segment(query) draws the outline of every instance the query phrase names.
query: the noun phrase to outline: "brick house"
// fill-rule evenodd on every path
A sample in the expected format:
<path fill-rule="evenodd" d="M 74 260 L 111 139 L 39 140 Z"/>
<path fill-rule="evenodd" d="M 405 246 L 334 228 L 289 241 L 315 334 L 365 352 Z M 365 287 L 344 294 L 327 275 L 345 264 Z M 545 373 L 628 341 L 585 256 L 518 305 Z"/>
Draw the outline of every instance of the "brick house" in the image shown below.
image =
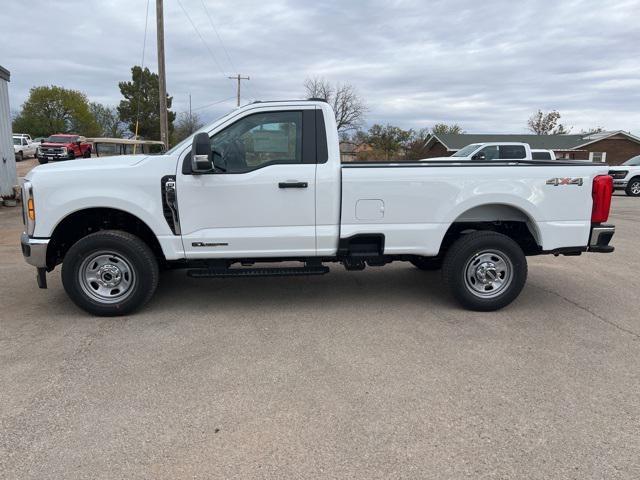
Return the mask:
<path fill-rule="evenodd" d="M 548 149 L 553 150 L 558 158 L 566 159 L 589 160 L 597 162 L 606 162 L 612 165 L 618 165 L 632 157 L 640 154 L 640 138 L 624 131 L 609 131 L 593 134 L 559 135 L 499 134 L 495 135 L 487 134 L 434 134 L 429 137 L 425 146 L 426 153 L 424 158 L 442 157 L 451 155 L 461 148 L 472 143 L 493 142 L 521 142 L 528 143 L 533 149 Z"/>

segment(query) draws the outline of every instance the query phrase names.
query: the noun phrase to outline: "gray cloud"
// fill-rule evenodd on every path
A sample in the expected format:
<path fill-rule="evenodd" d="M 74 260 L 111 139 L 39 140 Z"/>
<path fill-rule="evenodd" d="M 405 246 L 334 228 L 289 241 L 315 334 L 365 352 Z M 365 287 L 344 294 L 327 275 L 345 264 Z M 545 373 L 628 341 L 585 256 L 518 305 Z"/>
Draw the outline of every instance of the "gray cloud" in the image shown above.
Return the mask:
<path fill-rule="evenodd" d="M 166 59 L 169 91 L 174 97 L 174 111 L 186 111 L 189 92 L 195 108 L 226 100 L 198 111 L 208 121 L 234 107 L 235 83 L 225 77 L 238 71 L 252 77 L 244 84 L 244 100 L 298 98 L 303 94 L 302 83 L 308 75 L 354 84 L 369 104 L 368 123 L 387 122 L 418 129 L 440 121 L 457 122 L 471 132 L 523 132 L 527 117 L 538 108 L 560 110 L 564 123 L 578 129 L 596 126 L 640 132 L 640 54 L 640 31 L 634 21 L 640 17 L 640 0 L 611 2 L 566 0 L 541 0 L 522 2 L 499 0 L 481 2 L 470 0 L 428 1 L 336 1 L 313 2 L 237 0 L 233 2 L 204 0 L 232 61 L 231 65 L 211 27 L 200 0 L 180 0 L 218 60 L 214 62 L 176 0 L 165 0 Z M 27 10 L 22 2 L 6 2 L 2 10 L 3 27 L 0 33 L 0 64 L 12 71 L 10 90 L 12 109 L 18 109 L 33 85 L 55 84 L 84 91 L 93 100 L 115 105 L 120 99 L 117 83 L 130 77 L 130 67 L 141 62 L 146 0 L 88 2 L 80 0 L 33 0 Z M 151 2 L 145 64 L 156 70 L 154 1 Z"/>

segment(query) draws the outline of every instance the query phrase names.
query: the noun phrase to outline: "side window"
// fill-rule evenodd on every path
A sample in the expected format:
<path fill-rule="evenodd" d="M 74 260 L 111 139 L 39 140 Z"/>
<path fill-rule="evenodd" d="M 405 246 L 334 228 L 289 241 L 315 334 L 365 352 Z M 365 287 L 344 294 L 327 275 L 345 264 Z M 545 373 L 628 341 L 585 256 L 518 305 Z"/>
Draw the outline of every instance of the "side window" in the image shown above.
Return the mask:
<path fill-rule="evenodd" d="M 485 160 L 488 161 L 493 160 L 498 158 L 498 146 L 487 146 L 482 149 L 479 153 L 484 153 L 485 155 Z"/>
<path fill-rule="evenodd" d="M 524 146 L 520 145 L 500 145 L 500 159 L 521 159 L 526 158 L 526 150 Z"/>
<path fill-rule="evenodd" d="M 549 152 L 532 152 L 532 158 L 536 160 L 551 160 L 551 156 Z"/>
<path fill-rule="evenodd" d="M 249 171 L 266 165 L 277 164 L 302 163 L 302 112 L 271 112 L 254 114 L 243 118 L 212 137 L 212 145 L 214 164 L 219 170 L 229 173 L 237 173 Z"/>

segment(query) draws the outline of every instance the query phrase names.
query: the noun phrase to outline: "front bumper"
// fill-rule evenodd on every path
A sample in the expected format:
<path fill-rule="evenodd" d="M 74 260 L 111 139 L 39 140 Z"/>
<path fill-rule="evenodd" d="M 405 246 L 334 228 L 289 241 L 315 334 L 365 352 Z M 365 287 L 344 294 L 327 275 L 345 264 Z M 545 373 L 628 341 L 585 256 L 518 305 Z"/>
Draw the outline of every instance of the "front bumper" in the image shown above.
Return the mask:
<path fill-rule="evenodd" d="M 626 188 L 628 184 L 628 180 L 615 180 L 613 181 L 614 189 L 626 189 Z"/>
<path fill-rule="evenodd" d="M 28 263 L 38 268 L 47 268 L 47 250 L 50 239 L 38 239 L 29 237 L 25 232 L 21 236 L 21 246 L 23 255 Z"/>
<path fill-rule="evenodd" d="M 72 158 L 69 154 L 42 154 L 40 153 L 36 155 L 38 159 L 44 159 L 53 161 L 56 160 L 68 160 Z"/>
<path fill-rule="evenodd" d="M 608 224 L 597 224 L 592 226 L 589 242 L 588 251 L 593 252 L 606 253 L 610 253 L 614 251 L 614 247 L 609 244 L 615 232 L 615 226 Z"/>

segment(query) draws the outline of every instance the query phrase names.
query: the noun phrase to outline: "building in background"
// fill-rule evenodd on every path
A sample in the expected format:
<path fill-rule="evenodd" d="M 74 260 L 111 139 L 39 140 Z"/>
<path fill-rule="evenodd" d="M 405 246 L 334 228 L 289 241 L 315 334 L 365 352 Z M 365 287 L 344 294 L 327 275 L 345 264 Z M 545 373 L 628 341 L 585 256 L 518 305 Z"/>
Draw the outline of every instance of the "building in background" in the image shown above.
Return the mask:
<path fill-rule="evenodd" d="M 548 149 L 554 151 L 558 159 L 565 159 L 588 160 L 596 162 L 606 162 L 612 165 L 618 165 L 632 157 L 640 154 L 640 138 L 622 130 L 602 132 L 592 134 L 560 135 L 496 134 L 432 134 L 425 145 L 427 153 L 424 158 L 449 156 L 465 146 L 473 143 L 494 142 L 522 142 L 527 143 L 534 149 Z"/>
<path fill-rule="evenodd" d="M 10 78 L 10 72 L 0 65 L 0 197 L 11 196 L 14 194 L 13 188 L 17 183 L 15 157 L 12 138 L 11 117 L 9 104 L 8 85 Z"/>

